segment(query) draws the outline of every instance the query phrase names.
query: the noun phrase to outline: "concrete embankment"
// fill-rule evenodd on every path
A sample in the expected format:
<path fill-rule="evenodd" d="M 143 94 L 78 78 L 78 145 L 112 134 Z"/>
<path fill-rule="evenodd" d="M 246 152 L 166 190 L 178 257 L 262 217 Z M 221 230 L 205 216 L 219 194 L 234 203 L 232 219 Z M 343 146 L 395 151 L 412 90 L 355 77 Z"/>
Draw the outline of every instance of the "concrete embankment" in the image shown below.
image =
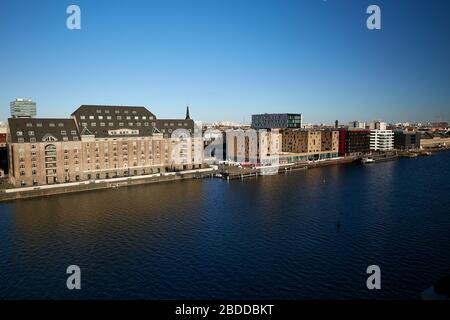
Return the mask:
<path fill-rule="evenodd" d="M 358 159 L 355 157 L 348 157 L 344 158 L 340 158 L 319 161 L 309 162 L 304 162 L 284 164 L 275 166 L 269 166 L 253 168 L 240 168 L 232 166 L 227 167 L 222 169 L 220 173 L 222 178 L 227 180 L 242 179 L 260 176 L 265 175 L 269 172 L 272 174 L 278 174 L 287 172 L 291 171 L 318 168 L 327 166 L 345 164 L 353 162 Z M 269 170 L 272 168 L 273 170 Z"/>
<path fill-rule="evenodd" d="M 330 160 L 318 161 L 312 163 L 308 163 L 307 165 L 308 169 L 317 168 L 327 166 L 345 164 L 351 163 L 359 159 L 356 157 L 345 157 L 347 158 L 342 158 Z"/>
<path fill-rule="evenodd" d="M 27 198 L 40 197 L 61 194 L 97 190 L 112 188 L 117 188 L 143 184 L 163 182 L 205 177 L 210 176 L 215 172 L 213 168 L 201 169 L 167 173 L 150 175 L 96 180 L 85 181 L 81 182 L 67 183 L 52 185 L 8 189 L 0 191 L 0 201 L 8 201 Z"/>

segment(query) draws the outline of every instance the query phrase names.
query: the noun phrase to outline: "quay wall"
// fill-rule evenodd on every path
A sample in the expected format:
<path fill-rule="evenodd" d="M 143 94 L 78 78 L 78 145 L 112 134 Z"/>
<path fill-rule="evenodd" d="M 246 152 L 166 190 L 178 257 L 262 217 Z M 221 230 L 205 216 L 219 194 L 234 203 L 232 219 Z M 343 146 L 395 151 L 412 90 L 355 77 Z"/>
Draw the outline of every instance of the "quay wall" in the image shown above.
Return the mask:
<path fill-rule="evenodd" d="M 118 188 L 136 185 L 181 180 L 196 178 L 201 178 L 212 175 L 215 171 L 211 168 L 204 169 L 191 170 L 180 172 L 173 172 L 169 173 L 144 176 L 136 176 L 123 178 L 107 179 L 93 180 L 80 182 L 31 187 L 7 189 L 0 192 L 0 202 L 5 201 L 9 201 L 28 198 L 41 197 L 67 193 L 72 193 L 113 188 Z"/>

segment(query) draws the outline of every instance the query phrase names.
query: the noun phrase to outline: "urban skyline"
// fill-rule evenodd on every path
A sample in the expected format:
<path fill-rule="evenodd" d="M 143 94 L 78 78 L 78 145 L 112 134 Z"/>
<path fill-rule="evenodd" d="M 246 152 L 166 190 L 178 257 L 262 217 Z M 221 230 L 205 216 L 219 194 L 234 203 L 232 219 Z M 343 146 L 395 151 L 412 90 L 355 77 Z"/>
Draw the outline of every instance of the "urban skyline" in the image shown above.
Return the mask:
<path fill-rule="evenodd" d="M 120 309 L 120 300 L 135 301 L 158 319 L 231 318 L 290 319 L 312 300 L 325 302 L 324 309 L 314 301 L 311 310 L 330 310 L 334 315 L 342 305 L 331 300 L 367 301 L 450 300 L 450 203 L 448 183 L 450 176 L 450 39 L 449 0 L 137 0 L 5 0 L 0 2 L 0 241 L 0 303 L 23 300 L 46 301 L 79 300 L 111 301 Z"/>
<path fill-rule="evenodd" d="M 337 119 L 341 121 L 380 119 L 389 122 L 409 121 L 418 122 L 449 120 L 449 44 L 445 39 L 447 27 L 445 14 L 450 5 L 444 1 L 436 1 L 432 7 L 424 1 L 377 1 L 382 11 L 382 29 L 373 31 L 365 28 L 367 1 L 356 1 L 256 2 L 252 1 L 223 3 L 198 1 L 188 4 L 180 2 L 173 5 L 153 2 L 140 2 L 125 8 L 116 1 L 77 2 L 81 9 L 82 30 L 68 30 L 65 25 L 67 3 L 52 1 L 34 3 L 18 2 L 1 3 L 0 42 L 5 45 L 0 55 L 3 70 L 0 80 L 2 89 L 0 119 L 6 120 L 8 102 L 17 97 L 29 97 L 38 102 L 41 117 L 62 117 L 76 106 L 87 103 L 113 105 L 146 105 L 159 114 L 177 118 L 185 105 L 191 105 L 196 119 L 208 122 L 223 120 L 250 123 L 250 116 L 263 110 L 270 113 L 281 111 L 305 114 L 305 123 L 331 123 Z"/>
<path fill-rule="evenodd" d="M 416 124 L 428 125 L 434 123 L 444 123 L 448 121 L 440 116 L 433 120 L 426 120 L 410 121 L 406 118 L 398 121 L 393 121 L 385 120 L 385 118 L 374 118 L 376 119 L 360 118 L 338 119 L 327 122 L 322 121 L 312 122 L 302 121 L 302 125 L 324 125 L 329 126 L 336 125 L 336 120 L 339 125 L 346 125 L 354 122 L 366 124 L 377 122 L 385 122 L 389 124 L 411 124 L 418 125 Z M 231 126 L 236 125 L 250 125 L 252 121 L 252 114 L 245 116 L 243 121 L 234 121 L 227 119 L 215 119 L 211 121 L 204 121 L 200 119 L 195 120 L 205 124 L 226 123 Z M 26 102 L 32 102 L 34 105 L 34 110 L 35 114 L 31 117 L 44 118 L 59 118 L 54 115 L 43 116 L 39 113 L 39 106 L 36 106 L 36 101 L 29 98 L 15 98 L 15 100 L 10 101 L 10 105 L 19 101 L 22 100 Z M 6 111 L 10 113 L 5 119 L 0 119 L 0 123 L 6 124 L 8 118 L 15 117 L 12 113 L 12 109 Z M 110 106 L 122 106 L 126 107 L 132 104 L 117 105 L 119 104 L 99 104 L 97 105 Z M 263 112 L 260 114 L 272 114 L 268 112 Z M 144 104 L 140 104 L 137 106 L 148 106 Z M 185 106 L 189 109 L 189 105 Z M 181 114 L 177 115 L 178 118 Z M 178 108 L 172 108 L 176 110 Z M 300 110 L 296 112 L 302 111 Z"/>

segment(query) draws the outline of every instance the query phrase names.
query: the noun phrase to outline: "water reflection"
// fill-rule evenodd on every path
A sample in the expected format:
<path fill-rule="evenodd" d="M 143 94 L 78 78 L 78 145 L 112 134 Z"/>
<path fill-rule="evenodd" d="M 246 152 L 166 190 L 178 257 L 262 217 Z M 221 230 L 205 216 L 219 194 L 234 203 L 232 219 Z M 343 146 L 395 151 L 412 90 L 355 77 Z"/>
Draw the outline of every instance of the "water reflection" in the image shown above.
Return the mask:
<path fill-rule="evenodd" d="M 447 180 L 449 152 L 427 158 L 382 163 L 371 166 L 353 165 L 335 166 L 241 181 L 228 182 L 213 179 L 181 181 L 25 200 L 0 204 L 0 297 L 51 298 L 229 298 L 408 298 L 415 297 L 437 277 L 447 271 L 450 264 L 450 218 Z M 365 268 L 372 263 L 381 264 L 386 271 L 383 290 L 369 294 L 365 288 Z M 83 270 L 83 291 L 73 293 L 65 289 L 65 267 L 77 263 Z"/>

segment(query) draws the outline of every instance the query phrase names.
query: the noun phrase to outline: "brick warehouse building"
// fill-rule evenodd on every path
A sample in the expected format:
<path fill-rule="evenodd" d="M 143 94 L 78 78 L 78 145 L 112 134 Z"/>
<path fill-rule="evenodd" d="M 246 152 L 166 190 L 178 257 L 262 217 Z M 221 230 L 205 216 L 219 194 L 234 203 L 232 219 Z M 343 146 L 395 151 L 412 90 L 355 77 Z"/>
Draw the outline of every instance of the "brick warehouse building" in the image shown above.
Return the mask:
<path fill-rule="evenodd" d="M 273 159 L 277 159 L 281 150 L 281 135 L 278 129 L 262 129 L 260 130 L 228 130 L 224 136 L 224 149 L 226 152 L 226 159 L 228 159 L 236 162 L 254 164 L 272 164 Z"/>
<path fill-rule="evenodd" d="M 339 130 L 339 156 L 352 156 L 366 154 L 370 152 L 370 130 L 359 130 L 347 129 Z"/>
<path fill-rule="evenodd" d="M 9 154 L 9 171 L 10 183 L 17 187 L 24 186 L 40 185 L 96 179 L 129 176 L 195 168 L 200 168 L 203 161 L 202 143 L 200 138 L 194 138 L 195 125 L 187 113 L 186 119 L 158 119 L 146 107 L 105 106 L 83 105 L 74 112 L 71 118 L 62 119 L 24 118 L 8 118 L 9 128 L 8 142 Z M 171 137 L 177 128 L 181 134 L 176 138 Z"/>
<path fill-rule="evenodd" d="M 338 157 L 339 139 L 339 131 L 335 130 L 315 130 L 293 129 L 282 129 L 282 150 L 283 154 L 282 158 L 286 161 L 291 162 L 313 160 L 321 160 L 330 159 Z"/>

